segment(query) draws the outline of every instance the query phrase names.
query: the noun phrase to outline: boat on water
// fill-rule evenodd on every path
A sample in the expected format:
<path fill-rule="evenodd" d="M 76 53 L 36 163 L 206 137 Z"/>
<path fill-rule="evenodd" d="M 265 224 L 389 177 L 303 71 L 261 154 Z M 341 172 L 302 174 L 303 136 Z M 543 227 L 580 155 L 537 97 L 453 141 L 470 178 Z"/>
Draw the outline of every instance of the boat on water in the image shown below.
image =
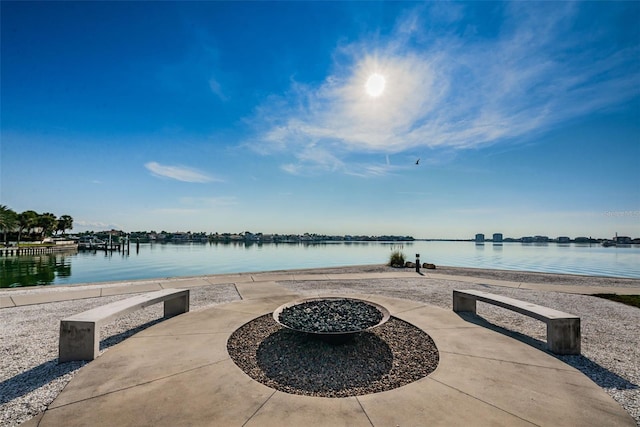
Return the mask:
<path fill-rule="evenodd" d="M 104 247 L 106 242 L 94 236 L 82 236 L 78 241 L 78 249 L 96 249 L 100 247 Z"/>

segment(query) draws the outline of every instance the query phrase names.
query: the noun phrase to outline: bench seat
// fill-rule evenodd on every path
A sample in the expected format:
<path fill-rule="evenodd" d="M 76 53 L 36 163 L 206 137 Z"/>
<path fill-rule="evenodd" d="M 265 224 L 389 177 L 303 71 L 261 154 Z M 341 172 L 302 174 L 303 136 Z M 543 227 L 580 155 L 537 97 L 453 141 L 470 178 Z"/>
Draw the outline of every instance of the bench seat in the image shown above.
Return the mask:
<path fill-rule="evenodd" d="M 547 347 L 552 353 L 572 355 L 580 354 L 581 348 L 580 317 L 546 307 L 508 297 L 477 290 L 453 290 L 453 312 L 467 312 L 476 313 L 476 300 L 508 309 L 544 322 L 547 326 Z"/>
<path fill-rule="evenodd" d="M 189 290 L 179 289 L 166 289 L 158 291 L 151 292 L 118 301 L 70 316 L 62 320 L 60 324 L 59 353 L 58 363 L 77 360 L 93 360 L 99 355 L 100 327 L 118 317 L 160 302 L 164 302 L 164 317 L 171 317 L 189 311 Z"/>

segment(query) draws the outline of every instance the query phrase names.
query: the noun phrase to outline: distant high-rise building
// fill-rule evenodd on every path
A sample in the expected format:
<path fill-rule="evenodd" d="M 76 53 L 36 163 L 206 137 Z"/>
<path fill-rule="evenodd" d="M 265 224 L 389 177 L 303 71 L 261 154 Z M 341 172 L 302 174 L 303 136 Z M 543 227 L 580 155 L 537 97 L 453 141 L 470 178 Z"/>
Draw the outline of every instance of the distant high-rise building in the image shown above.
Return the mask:
<path fill-rule="evenodd" d="M 485 239 L 485 235 L 481 233 L 475 235 L 475 242 L 478 243 L 484 243 Z"/>
<path fill-rule="evenodd" d="M 501 243 L 503 240 L 503 234 L 501 233 L 494 233 L 493 236 L 493 242 L 496 243 Z"/>

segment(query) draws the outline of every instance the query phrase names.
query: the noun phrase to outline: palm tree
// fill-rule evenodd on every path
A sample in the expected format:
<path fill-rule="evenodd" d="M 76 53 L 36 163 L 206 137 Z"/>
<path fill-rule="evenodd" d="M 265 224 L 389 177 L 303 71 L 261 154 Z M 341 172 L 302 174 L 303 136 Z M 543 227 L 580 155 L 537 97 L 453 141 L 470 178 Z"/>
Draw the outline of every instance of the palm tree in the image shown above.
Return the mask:
<path fill-rule="evenodd" d="M 4 234 L 4 241 L 5 247 L 7 244 L 7 233 L 13 230 L 17 224 L 17 213 L 11 209 L 4 205 L 0 205 L 0 230 L 2 230 Z"/>
<path fill-rule="evenodd" d="M 64 236 L 64 232 L 68 229 L 72 229 L 73 227 L 73 219 L 71 216 L 67 215 L 63 215 L 58 219 L 57 223 L 57 227 L 56 231 L 61 231 Z"/>
<path fill-rule="evenodd" d="M 28 210 L 21 213 L 17 215 L 18 227 L 19 230 L 18 235 L 18 245 L 20 244 L 22 232 L 25 230 L 29 230 L 35 226 L 38 216 L 36 212 L 32 210 Z"/>

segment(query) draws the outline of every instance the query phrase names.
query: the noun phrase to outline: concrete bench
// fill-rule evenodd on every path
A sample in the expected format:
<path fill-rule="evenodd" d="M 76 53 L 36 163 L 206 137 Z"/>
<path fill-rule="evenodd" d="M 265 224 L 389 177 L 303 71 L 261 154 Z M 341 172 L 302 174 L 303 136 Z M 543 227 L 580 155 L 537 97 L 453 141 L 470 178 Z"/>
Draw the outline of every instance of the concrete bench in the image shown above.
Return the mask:
<path fill-rule="evenodd" d="M 175 289 L 166 289 L 136 296 L 99 307 L 77 314 L 61 320 L 59 340 L 59 358 L 58 363 L 77 360 L 93 360 L 99 355 L 100 327 L 118 317 L 160 302 L 164 301 L 164 317 L 171 317 L 189 311 L 189 290 Z"/>
<path fill-rule="evenodd" d="M 467 312 L 476 313 L 476 300 L 502 307 L 536 319 L 545 322 L 547 326 L 547 346 L 550 351 L 557 354 L 580 354 L 581 346 L 580 317 L 542 306 L 499 295 L 476 290 L 453 290 L 453 312 Z"/>

